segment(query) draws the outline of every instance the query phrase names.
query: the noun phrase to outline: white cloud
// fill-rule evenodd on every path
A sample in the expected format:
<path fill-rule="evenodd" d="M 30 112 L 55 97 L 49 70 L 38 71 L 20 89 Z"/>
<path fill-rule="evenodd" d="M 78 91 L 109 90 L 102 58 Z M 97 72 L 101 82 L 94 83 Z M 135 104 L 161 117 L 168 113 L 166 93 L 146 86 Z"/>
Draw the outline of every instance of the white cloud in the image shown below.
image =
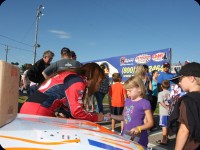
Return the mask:
<path fill-rule="evenodd" d="M 50 30 L 51 33 L 55 34 L 58 38 L 67 39 L 71 38 L 70 34 L 66 32 L 58 30 Z"/>

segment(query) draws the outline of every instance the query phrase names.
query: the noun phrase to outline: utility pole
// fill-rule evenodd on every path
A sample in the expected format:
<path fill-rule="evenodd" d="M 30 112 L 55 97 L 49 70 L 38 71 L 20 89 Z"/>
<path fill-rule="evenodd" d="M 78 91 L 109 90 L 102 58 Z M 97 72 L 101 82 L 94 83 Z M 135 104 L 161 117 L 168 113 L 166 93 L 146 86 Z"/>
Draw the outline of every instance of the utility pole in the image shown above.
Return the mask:
<path fill-rule="evenodd" d="M 37 43 L 38 31 L 38 22 L 40 18 L 40 15 L 43 15 L 42 11 L 40 10 L 45 8 L 41 5 L 39 5 L 37 10 L 36 21 L 36 25 L 35 38 L 34 51 L 34 64 L 36 61 L 36 51 L 38 47 L 39 47 L 41 46 Z"/>
<path fill-rule="evenodd" d="M 6 53 L 6 61 L 7 63 L 8 52 L 9 48 L 8 50 L 8 45 L 4 45 L 7 47 L 5 49 Z"/>

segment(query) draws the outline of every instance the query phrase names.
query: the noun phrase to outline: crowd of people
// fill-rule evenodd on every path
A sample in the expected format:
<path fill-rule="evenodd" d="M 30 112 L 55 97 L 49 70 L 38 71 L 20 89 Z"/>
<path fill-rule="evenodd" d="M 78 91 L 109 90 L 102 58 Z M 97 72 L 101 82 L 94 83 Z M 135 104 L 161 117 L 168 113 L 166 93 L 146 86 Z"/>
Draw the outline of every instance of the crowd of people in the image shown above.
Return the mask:
<path fill-rule="evenodd" d="M 26 70 L 22 76 L 23 88 L 28 91 L 28 98 L 21 108 L 20 113 L 69 118 L 80 119 L 98 122 L 111 120 L 111 129 L 114 133 L 116 120 L 121 121 L 121 136 L 137 142 L 147 148 L 148 142 L 148 131 L 154 127 L 154 120 L 153 115 L 157 107 L 159 108 L 159 116 L 160 118 L 159 125 L 162 129 L 162 139 L 155 141 L 159 144 L 164 145 L 168 145 L 168 136 L 171 134 L 177 134 L 175 150 L 200 149 L 200 80 L 200 64 L 195 62 L 189 63 L 183 66 L 180 71 L 175 74 L 170 73 L 170 64 L 167 62 L 163 64 L 163 71 L 153 70 L 150 75 L 147 65 L 137 65 L 133 76 L 123 82 L 121 74 L 117 72 L 112 74 L 112 83 L 109 79 L 109 68 L 108 64 L 103 63 L 99 65 L 93 62 L 82 64 L 78 61 L 75 52 L 65 47 L 61 49 L 61 59 L 52 63 L 51 62 L 55 54 L 49 50 L 43 53 L 43 58 L 39 60 L 33 65 L 27 63 Z M 104 96 L 108 96 L 110 109 L 110 113 L 105 114 L 104 109 L 103 102 Z M 94 98 L 97 102 L 95 111 Z M 90 102 L 92 105 L 92 111 L 90 111 Z"/>

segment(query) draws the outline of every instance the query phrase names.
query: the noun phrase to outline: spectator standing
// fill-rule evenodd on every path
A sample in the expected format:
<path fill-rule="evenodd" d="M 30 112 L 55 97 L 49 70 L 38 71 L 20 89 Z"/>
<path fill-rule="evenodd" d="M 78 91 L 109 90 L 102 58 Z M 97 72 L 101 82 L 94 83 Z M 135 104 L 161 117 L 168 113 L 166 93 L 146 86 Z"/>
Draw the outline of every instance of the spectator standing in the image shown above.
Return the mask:
<path fill-rule="evenodd" d="M 76 60 L 77 58 L 76 53 L 73 51 L 71 51 L 71 56 L 73 60 Z"/>
<path fill-rule="evenodd" d="M 48 50 L 43 53 L 43 58 L 39 60 L 28 70 L 27 75 L 30 81 L 32 81 L 30 88 L 30 95 L 34 93 L 38 87 L 45 79 L 42 73 L 44 69 L 50 65 L 50 63 L 52 60 L 54 56 L 54 53 L 52 51 Z"/>
<path fill-rule="evenodd" d="M 22 75 L 22 79 L 21 77 L 22 80 L 23 90 L 26 90 L 27 91 L 27 95 L 31 94 L 30 93 L 30 81 L 27 75 L 28 70 L 32 67 L 32 64 L 26 64 L 26 69 Z"/>
<path fill-rule="evenodd" d="M 181 86 L 180 88 L 179 84 L 175 84 L 171 87 L 170 100 L 170 107 L 169 114 L 171 114 L 175 106 L 175 105 L 179 99 L 181 97 L 186 94 L 186 93 L 182 91 Z M 173 82 L 171 79 L 169 80 Z"/>
<path fill-rule="evenodd" d="M 43 75 L 42 74 L 43 70 L 50 65 L 50 63 L 52 60 L 54 56 L 54 53 L 52 51 L 48 50 L 43 53 L 43 58 L 39 60 L 29 69 L 27 73 L 29 80 L 35 83 L 38 83 L 40 85 L 45 79 Z"/>
<path fill-rule="evenodd" d="M 174 120 L 172 123 L 177 120 L 179 124 L 176 126 L 178 130 L 175 147 L 175 150 L 199 150 L 200 148 L 200 96 L 200 64 L 195 62 L 193 62 L 183 66 L 179 72 L 177 77 L 179 81 L 179 84 L 183 91 L 187 92 L 186 94 L 179 99 L 171 115 L 172 115 Z"/>
<path fill-rule="evenodd" d="M 109 67 L 108 69 L 104 64 L 101 64 L 100 66 L 104 72 L 105 74 L 105 76 L 101 83 L 99 87 L 99 90 L 98 91 L 94 93 L 94 97 L 95 96 L 97 101 L 98 109 L 96 112 L 100 112 L 104 113 L 103 106 L 103 100 L 106 94 L 108 93 L 109 89 L 109 79 L 108 75 L 109 71 Z"/>
<path fill-rule="evenodd" d="M 66 59 L 72 59 L 72 55 L 70 49 L 66 47 L 64 47 L 62 48 L 60 54 L 61 52 L 61 58 Z"/>
<path fill-rule="evenodd" d="M 69 49 L 65 47 L 61 49 L 61 59 L 53 63 L 46 68 L 42 73 L 45 79 L 51 78 L 50 77 L 55 75 L 58 71 L 61 71 L 66 70 L 70 68 L 74 68 L 81 67 L 81 63 L 77 61 L 72 59 L 72 55 L 70 49 Z"/>
<path fill-rule="evenodd" d="M 135 70 L 134 76 L 140 77 L 142 80 L 145 86 L 146 92 L 145 100 L 146 99 L 150 101 L 152 100 L 152 84 L 151 80 L 146 74 L 145 68 L 141 65 L 137 65 L 136 68 L 136 72 Z"/>
<path fill-rule="evenodd" d="M 151 74 L 149 72 L 149 66 L 145 64 L 143 66 L 145 70 L 146 74 L 149 78 L 151 81 L 152 77 Z"/>
<path fill-rule="evenodd" d="M 163 80 L 168 80 L 174 77 L 176 74 L 174 74 L 170 73 L 170 65 L 167 61 L 166 63 L 163 63 L 163 72 L 160 72 L 160 75 L 158 77 L 158 88 L 159 92 L 162 91 L 161 85 Z M 171 81 L 170 84 L 173 84 Z M 171 92 L 171 89 L 170 90 Z"/>
<path fill-rule="evenodd" d="M 119 74 L 121 73 L 114 73 L 112 76 L 113 82 L 114 82 L 111 86 L 109 90 L 109 100 L 111 107 L 111 114 L 116 115 L 122 115 L 122 114 L 124 107 L 124 101 L 126 97 L 126 92 L 124 88 L 123 89 L 123 84 L 121 83 L 122 79 L 121 75 Z M 111 129 L 113 133 L 115 129 L 115 121 L 116 120 L 112 119 L 112 122 Z M 123 121 L 121 121 L 121 133 L 123 130 Z"/>
<path fill-rule="evenodd" d="M 181 97 L 186 94 L 186 92 L 182 90 L 179 84 L 179 79 L 176 75 L 175 77 L 170 79 L 170 81 L 174 83 L 171 87 L 171 91 L 170 95 L 171 101 L 170 105 L 170 109 L 169 113 L 171 114 L 176 105 L 177 102 L 180 98 Z M 191 62 L 187 61 L 185 61 L 185 62 L 184 66 L 185 65 Z M 178 71 L 176 68 L 176 72 L 178 75 Z"/>
<path fill-rule="evenodd" d="M 170 91 L 168 90 L 170 86 L 170 81 L 168 80 L 163 80 L 161 86 L 161 88 L 164 90 L 158 93 L 159 112 L 160 120 L 159 124 L 162 128 L 162 139 L 157 141 L 155 141 L 159 144 L 166 145 L 168 142 L 168 128 L 167 130 L 168 124 L 167 125 L 168 121 L 169 113 L 170 97 Z"/>
<path fill-rule="evenodd" d="M 152 73 L 152 100 L 150 101 L 152 109 L 152 113 L 154 113 L 155 110 L 157 105 L 158 93 L 158 83 L 157 79 L 159 74 L 157 70 L 153 70 Z"/>
<path fill-rule="evenodd" d="M 117 120 L 124 121 L 124 128 L 122 134 L 122 136 L 126 137 L 127 133 L 129 135 L 129 139 L 131 139 L 137 142 L 146 148 L 147 148 L 148 140 L 148 135 L 147 130 L 151 128 L 153 125 L 153 117 L 152 115 L 150 102 L 148 100 L 144 99 L 146 93 L 144 84 L 141 78 L 137 77 L 138 76 L 134 76 L 130 78 L 124 83 L 124 88 L 126 89 L 128 98 L 125 101 L 125 105 L 123 113 L 123 115 L 119 116 L 111 115 L 111 118 Z"/>

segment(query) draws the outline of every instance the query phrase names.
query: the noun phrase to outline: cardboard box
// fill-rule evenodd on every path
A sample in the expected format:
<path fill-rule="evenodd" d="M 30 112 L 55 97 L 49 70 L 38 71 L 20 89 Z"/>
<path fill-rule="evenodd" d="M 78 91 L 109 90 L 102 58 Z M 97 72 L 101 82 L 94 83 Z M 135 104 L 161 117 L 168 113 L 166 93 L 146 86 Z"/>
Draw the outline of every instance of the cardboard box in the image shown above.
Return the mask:
<path fill-rule="evenodd" d="M 18 103 L 19 89 L 19 85 L 20 71 L 19 67 L 13 65 L 3 61 L 0 61 L 0 127 L 12 121 L 17 116 L 18 108 Z"/>

